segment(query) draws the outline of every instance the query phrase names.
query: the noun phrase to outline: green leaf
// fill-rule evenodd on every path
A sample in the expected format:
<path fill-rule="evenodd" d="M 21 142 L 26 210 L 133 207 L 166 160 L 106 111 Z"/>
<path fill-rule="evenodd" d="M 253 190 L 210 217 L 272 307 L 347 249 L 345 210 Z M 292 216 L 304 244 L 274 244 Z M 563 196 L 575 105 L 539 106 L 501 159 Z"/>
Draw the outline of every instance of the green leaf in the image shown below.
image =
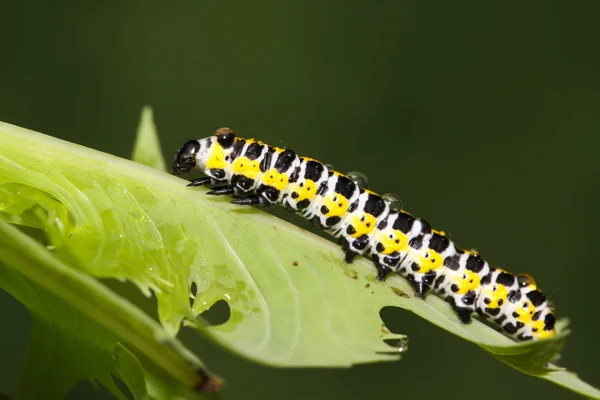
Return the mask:
<path fill-rule="evenodd" d="M 114 355 L 120 379 L 126 384 L 136 400 L 144 400 L 148 399 L 148 394 L 145 379 L 143 373 L 143 368 L 138 358 L 126 348 L 126 347 L 119 343 L 115 347 Z"/>
<path fill-rule="evenodd" d="M 124 299 L 115 295 L 96 280 L 57 261 L 45 248 L 6 222 L 0 220 L 0 285 L 29 309 L 32 314 L 32 326 L 30 347 L 19 394 L 19 399 L 61 399 L 76 382 L 83 379 L 93 379 L 101 383 L 120 399 L 125 398 L 116 387 L 110 373 L 122 377 L 126 383 L 136 383 L 131 389 L 136 398 L 147 398 L 139 383 L 143 376 L 141 368 L 136 370 L 131 358 L 124 364 L 120 341 L 126 342 L 144 357 L 148 379 L 168 381 L 172 393 L 184 391 L 189 392 L 188 398 L 201 398 L 190 391 L 201 384 L 204 377 L 197 372 L 203 369 L 199 361 L 187 352 L 177 340 L 167 338 L 160 326 Z"/>
<path fill-rule="evenodd" d="M 410 310 L 437 325 L 482 347 L 503 361 L 522 371 L 559 383 L 587 396 L 600 398 L 600 392 L 567 373 L 545 365 L 561 347 L 568 332 L 561 323 L 561 333 L 554 339 L 517 344 L 481 322 L 462 325 L 447 303 L 431 295 L 424 301 L 413 298 L 411 288 L 404 279 L 395 276 L 382 283 L 376 281 L 374 269 L 369 261 L 361 259 L 350 265 L 343 263 L 340 247 L 294 225 L 255 209 L 232 206 L 227 199 L 204 196 L 205 190 L 185 188 L 185 181 L 144 166 L 5 124 L 0 126 L 0 140 L 6 144 L 0 151 L 0 167 L 7 183 L 0 185 L 0 216 L 14 223 L 45 228 L 55 255 L 97 277 L 114 277 L 133 281 L 145 294 L 152 290 L 157 294 L 160 319 L 169 335 L 175 336 L 182 320 L 238 354 L 256 361 L 275 366 L 347 366 L 358 363 L 395 360 L 400 353 L 384 343 L 382 339 L 404 339 L 403 335 L 391 334 L 383 325 L 378 313 L 383 306 L 397 306 Z M 208 327 L 195 317 L 219 300 L 228 301 L 232 316 L 225 324 Z M 193 307 L 189 307 L 190 289 L 193 283 L 197 289 Z M 35 199 L 27 207 L 21 206 L 24 198 Z M 39 152 L 29 153 L 28 148 L 40 148 Z"/>
<path fill-rule="evenodd" d="M 160 171 L 167 171 L 165 161 L 163 156 L 153 118 L 153 112 L 150 106 L 143 107 L 143 109 L 132 155 L 132 160 L 139 163 L 156 169 Z"/>

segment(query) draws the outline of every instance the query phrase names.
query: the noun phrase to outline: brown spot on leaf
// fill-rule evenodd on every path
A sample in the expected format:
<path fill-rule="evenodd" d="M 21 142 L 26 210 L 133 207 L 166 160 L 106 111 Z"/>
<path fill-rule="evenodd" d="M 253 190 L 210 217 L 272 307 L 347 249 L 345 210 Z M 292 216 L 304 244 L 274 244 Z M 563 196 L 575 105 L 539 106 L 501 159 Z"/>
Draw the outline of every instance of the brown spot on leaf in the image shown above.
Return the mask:
<path fill-rule="evenodd" d="M 354 270 L 350 269 L 346 269 L 344 272 L 345 275 L 353 279 L 358 279 L 358 273 Z"/>
<path fill-rule="evenodd" d="M 198 383 L 194 386 L 193 390 L 197 392 L 209 393 L 213 393 L 218 392 L 225 383 L 225 380 L 217 376 L 207 372 L 205 369 L 201 368 L 197 370 L 198 376 Z"/>
<path fill-rule="evenodd" d="M 391 288 L 395 294 L 401 297 L 406 298 L 410 298 L 410 296 L 403 291 L 397 288 L 392 286 Z"/>

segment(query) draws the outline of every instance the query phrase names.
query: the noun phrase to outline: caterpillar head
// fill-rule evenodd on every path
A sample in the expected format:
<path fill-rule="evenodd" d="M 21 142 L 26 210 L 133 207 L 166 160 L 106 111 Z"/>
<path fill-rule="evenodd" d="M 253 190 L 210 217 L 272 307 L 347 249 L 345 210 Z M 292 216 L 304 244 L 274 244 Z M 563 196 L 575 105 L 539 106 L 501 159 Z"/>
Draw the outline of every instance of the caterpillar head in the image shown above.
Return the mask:
<path fill-rule="evenodd" d="M 178 151 L 174 159 L 171 170 L 171 173 L 175 175 L 182 175 L 188 172 L 196 166 L 196 158 L 198 153 L 202 147 L 202 141 L 195 140 L 191 140 L 184 144 L 182 148 Z"/>
<path fill-rule="evenodd" d="M 226 149 L 230 149 L 235 141 L 235 133 L 230 128 L 221 128 L 216 131 L 215 135 L 204 139 L 187 141 L 177 153 L 173 162 L 171 171 L 175 175 L 181 175 L 186 173 L 195 167 L 199 168 L 203 171 L 208 168 L 222 168 L 226 165 L 225 155 Z"/>

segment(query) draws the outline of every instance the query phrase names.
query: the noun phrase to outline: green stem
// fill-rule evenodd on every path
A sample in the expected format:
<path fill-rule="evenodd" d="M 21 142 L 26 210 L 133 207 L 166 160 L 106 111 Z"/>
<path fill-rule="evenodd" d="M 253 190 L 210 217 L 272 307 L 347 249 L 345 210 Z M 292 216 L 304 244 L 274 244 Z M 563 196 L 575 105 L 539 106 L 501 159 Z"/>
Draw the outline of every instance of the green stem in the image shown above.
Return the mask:
<path fill-rule="evenodd" d="M 116 295 L 92 277 L 71 268 L 56 259 L 42 246 L 10 224 L 0 220 L 0 243 L 4 244 L 0 250 L 0 259 L 5 263 L 48 290 L 67 301 L 83 313 L 91 317 L 118 336 L 125 342 L 137 350 L 139 354 L 150 360 L 169 375 L 191 388 L 198 387 L 208 375 L 198 360 L 181 345 L 176 339 L 168 338 L 160 326 L 153 320 L 130 302 Z M 24 253 L 23 248 L 29 249 Z"/>

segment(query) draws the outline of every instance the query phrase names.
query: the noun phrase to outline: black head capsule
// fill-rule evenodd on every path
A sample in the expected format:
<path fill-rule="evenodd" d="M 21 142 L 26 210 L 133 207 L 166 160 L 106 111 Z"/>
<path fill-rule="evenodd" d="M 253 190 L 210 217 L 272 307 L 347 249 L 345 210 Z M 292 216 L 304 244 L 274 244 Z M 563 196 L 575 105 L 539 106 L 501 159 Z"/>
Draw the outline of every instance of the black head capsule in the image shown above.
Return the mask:
<path fill-rule="evenodd" d="M 234 131 L 229 128 L 225 127 L 221 128 L 220 128 L 214 133 L 217 137 L 217 142 L 225 149 L 226 149 L 233 145 L 235 141 L 235 135 Z"/>
<path fill-rule="evenodd" d="M 181 175 L 186 173 L 196 166 L 196 155 L 199 151 L 201 146 L 199 141 L 195 140 L 191 140 L 184 144 L 184 145 L 178 152 L 175 158 L 171 169 L 171 173 L 175 175 Z"/>

